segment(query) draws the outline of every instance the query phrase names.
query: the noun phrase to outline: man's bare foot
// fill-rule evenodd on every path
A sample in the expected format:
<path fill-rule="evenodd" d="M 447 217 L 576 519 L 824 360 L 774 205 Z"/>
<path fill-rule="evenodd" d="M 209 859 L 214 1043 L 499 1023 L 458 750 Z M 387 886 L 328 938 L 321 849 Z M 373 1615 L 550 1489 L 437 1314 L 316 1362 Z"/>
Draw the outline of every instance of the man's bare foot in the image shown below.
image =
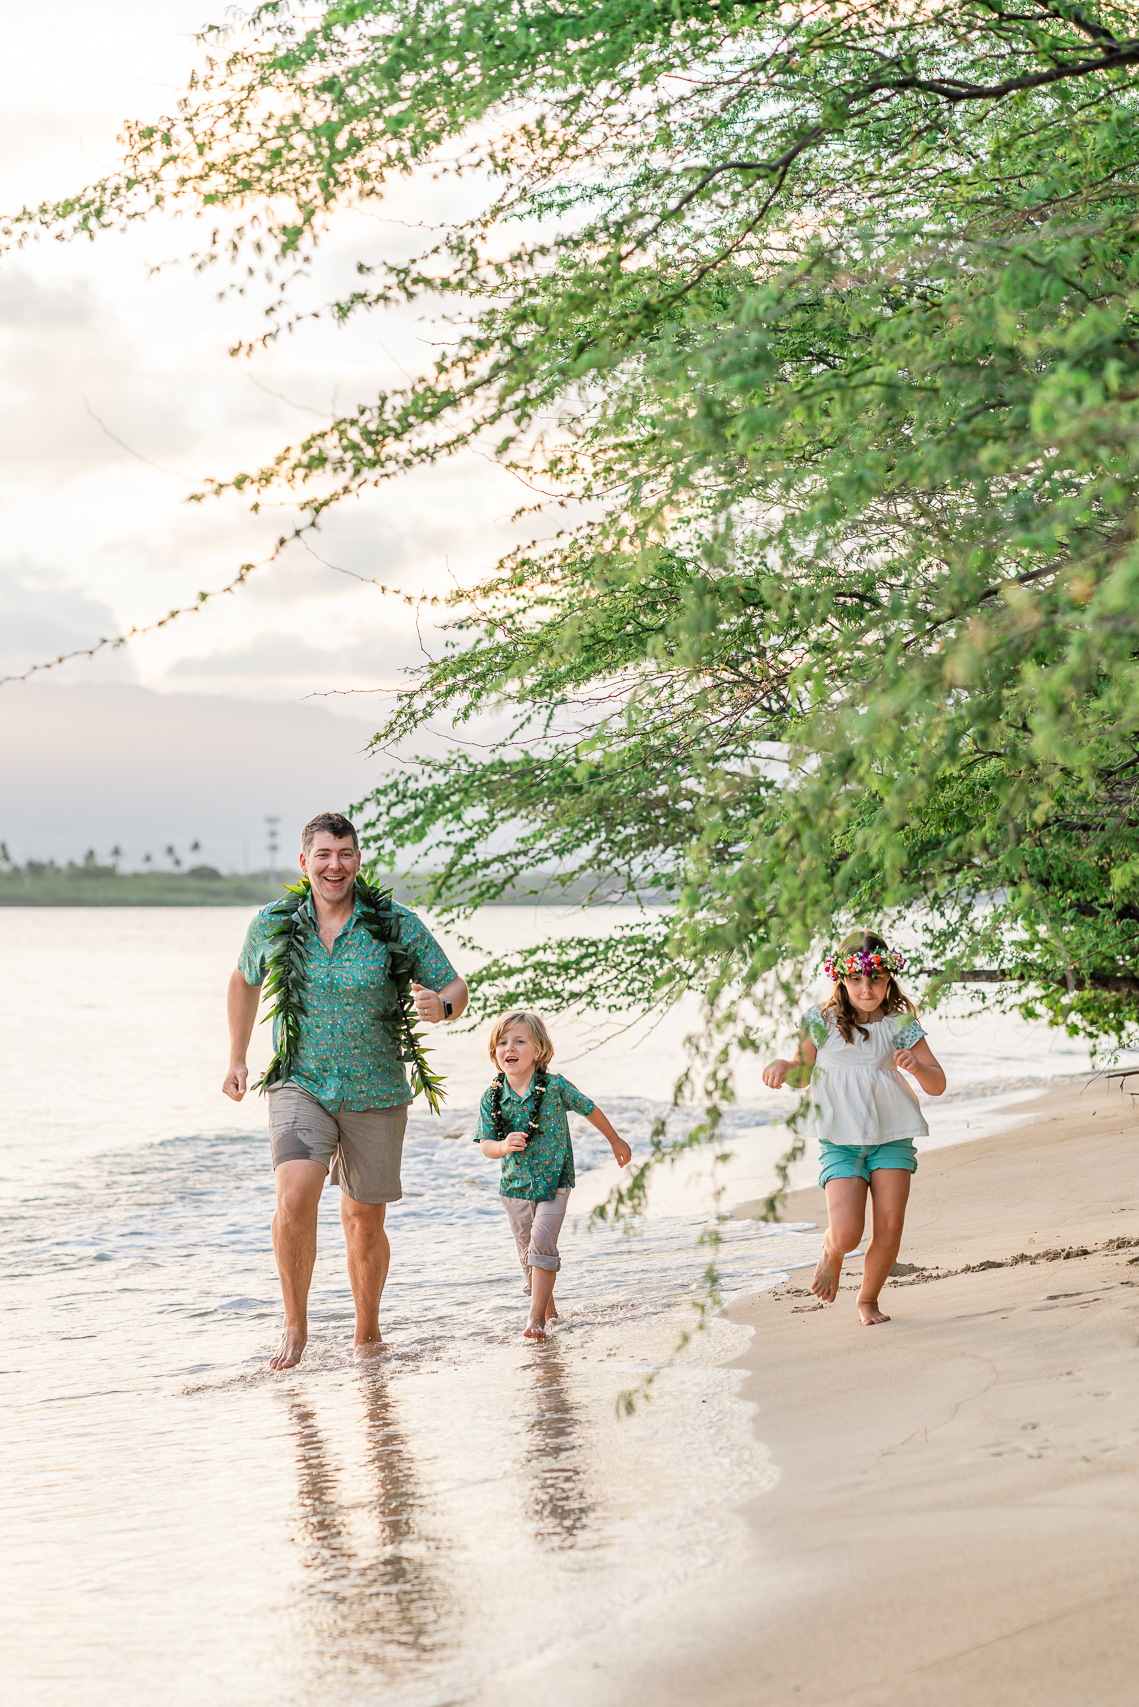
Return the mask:
<path fill-rule="evenodd" d="M 382 1355 L 385 1349 L 381 1336 L 377 1333 L 375 1337 L 356 1343 L 354 1350 L 354 1362 L 360 1362 L 372 1361 Z"/>
<path fill-rule="evenodd" d="M 524 1337 L 528 1339 L 542 1341 L 546 1338 L 545 1328 L 543 1324 L 532 1319 L 528 1322 L 524 1332 Z"/>
<path fill-rule="evenodd" d="M 285 1326 L 279 1344 L 269 1363 L 270 1368 L 278 1371 L 292 1368 L 299 1363 L 307 1342 L 307 1328 Z"/>
<path fill-rule="evenodd" d="M 877 1325 L 888 1322 L 891 1318 L 880 1310 L 877 1299 L 869 1300 L 859 1299 L 857 1305 L 861 1326 Z"/>
<path fill-rule="evenodd" d="M 833 1302 L 837 1295 L 841 1265 L 824 1246 L 817 1265 L 810 1289 L 812 1293 L 825 1303 Z"/>

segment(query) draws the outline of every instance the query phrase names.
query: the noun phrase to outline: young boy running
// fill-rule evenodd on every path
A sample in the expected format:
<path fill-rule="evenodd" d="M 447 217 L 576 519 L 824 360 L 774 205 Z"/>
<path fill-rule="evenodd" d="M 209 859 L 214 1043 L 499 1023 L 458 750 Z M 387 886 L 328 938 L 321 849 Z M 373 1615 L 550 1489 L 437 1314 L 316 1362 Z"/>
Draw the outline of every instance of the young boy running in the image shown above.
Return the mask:
<path fill-rule="evenodd" d="M 487 1049 L 499 1072 L 494 1084 L 482 1095 L 476 1139 L 486 1157 L 502 1160 L 501 1198 L 513 1231 L 531 1299 L 525 1338 L 545 1340 L 546 1323 L 557 1316 L 552 1293 L 561 1262 L 557 1241 L 575 1179 L 573 1154 L 566 1110 L 581 1113 L 604 1135 L 621 1167 L 631 1160 L 631 1150 L 597 1106 L 561 1076 L 546 1071 L 555 1051 L 542 1019 L 533 1012 L 513 1011 L 496 1020 Z"/>

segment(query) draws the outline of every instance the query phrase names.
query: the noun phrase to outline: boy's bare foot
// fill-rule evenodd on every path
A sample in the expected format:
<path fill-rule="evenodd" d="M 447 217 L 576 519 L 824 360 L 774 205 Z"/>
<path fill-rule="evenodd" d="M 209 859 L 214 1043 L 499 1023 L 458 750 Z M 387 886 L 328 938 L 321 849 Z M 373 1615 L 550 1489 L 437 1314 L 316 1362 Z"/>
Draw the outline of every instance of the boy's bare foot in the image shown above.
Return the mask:
<path fill-rule="evenodd" d="M 381 1356 L 385 1348 L 378 1331 L 375 1337 L 356 1344 L 354 1350 L 354 1362 L 360 1362 L 369 1361 Z"/>
<path fill-rule="evenodd" d="M 880 1310 L 877 1299 L 869 1300 L 859 1299 L 857 1305 L 861 1326 L 877 1325 L 888 1322 L 891 1318 Z"/>
<path fill-rule="evenodd" d="M 290 1327 L 286 1325 L 282 1332 L 281 1338 L 277 1349 L 270 1360 L 269 1367 L 278 1371 L 292 1368 L 299 1363 L 307 1342 L 307 1328 Z"/>
<path fill-rule="evenodd" d="M 546 1335 L 544 1325 L 540 1322 L 529 1320 L 524 1331 L 524 1337 L 528 1339 L 541 1341 L 546 1339 Z"/>
<path fill-rule="evenodd" d="M 823 1252 L 820 1256 L 811 1285 L 811 1292 L 825 1303 L 833 1302 L 837 1295 L 841 1265 L 824 1246 Z"/>

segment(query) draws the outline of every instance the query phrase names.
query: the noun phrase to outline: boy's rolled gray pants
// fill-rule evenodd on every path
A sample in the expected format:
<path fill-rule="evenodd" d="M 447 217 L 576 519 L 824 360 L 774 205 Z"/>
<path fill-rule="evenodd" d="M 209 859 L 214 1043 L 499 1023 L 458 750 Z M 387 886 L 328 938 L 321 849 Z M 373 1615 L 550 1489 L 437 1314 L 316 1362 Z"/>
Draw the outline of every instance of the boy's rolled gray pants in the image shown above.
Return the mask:
<path fill-rule="evenodd" d="M 505 1208 L 516 1242 L 520 1261 L 528 1280 L 531 1267 L 557 1272 L 562 1263 L 558 1250 L 558 1237 L 567 1211 L 569 1187 L 558 1188 L 553 1200 L 535 1202 L 531 1200 L 502 1196 L 500 1200 Z"/>

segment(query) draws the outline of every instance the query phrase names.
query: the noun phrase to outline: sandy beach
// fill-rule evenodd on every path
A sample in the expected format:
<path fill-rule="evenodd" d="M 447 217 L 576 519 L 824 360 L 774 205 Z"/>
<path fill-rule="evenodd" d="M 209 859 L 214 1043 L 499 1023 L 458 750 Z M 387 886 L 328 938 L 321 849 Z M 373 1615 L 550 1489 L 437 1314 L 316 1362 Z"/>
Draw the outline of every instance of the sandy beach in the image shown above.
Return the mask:
<path fill-rule="evenodd" d="M 561 1702 L 653 1702 L 655 1707 L 786 1707 L 1025 1707 L 1133 1707 L 1139 1695 L 1139 1108 L 1114 1085 L 1049 1091 L 1019 1130 L 926 1154 L 916 1177 L 900 1262 L 913 1267 L 882 1294 L 890 1324 L 864 1330 L 853 1309 L 861 1263 L 850 1261 L 837 1305 L 819 1307 L 808 1291 L 809 1271 L 733 1305 L 730 1315 L 756 1330 L 743 1363 L 758 1436 L 771 1453 L 775 1485 L 748 1505 L 745 1552 L 711 1584 L 649 1609 L 559 1664 L 556 1678 L 542 1665 L 527 1677 Z M 788 1198 L 787 1219 L 825 1222 L 823 1193 L 813 1188 Z"/>
<path fill-rule="evenodd" d="M 656 1699 L 751 1704 L 788 1701 L 868 1707 L 1075 1703 L 1135 1704 L 1139 1636 L 1139 1108 L 1114 1085 L 1105 1082 L 1048 1094 L 1015 1132 L 929 1153 L 916 1177 L 901 1260 L 918 1271 L 892 1283 L 882 1305 L 894 1319 L 883 1328 L 862 1329 L 853 1310 L 860 1262 L 851 1262 L 836 1306 L 818 1307 L 802 1280 L 744 1301 L 731 1313 L 754 1326 L 746 1394 L 759 1407 L 755 1425 L 778 1465 L 779 1482 L 747 1512 L 766 1564 L 776 1555 L 788 1590 L 768 1616 L 763 1605 L 700 1679 L 672 1668 Z M 789 1199 L 787 1218 L 825 1222 L 823 1194 L 811 1189 Z"/>

